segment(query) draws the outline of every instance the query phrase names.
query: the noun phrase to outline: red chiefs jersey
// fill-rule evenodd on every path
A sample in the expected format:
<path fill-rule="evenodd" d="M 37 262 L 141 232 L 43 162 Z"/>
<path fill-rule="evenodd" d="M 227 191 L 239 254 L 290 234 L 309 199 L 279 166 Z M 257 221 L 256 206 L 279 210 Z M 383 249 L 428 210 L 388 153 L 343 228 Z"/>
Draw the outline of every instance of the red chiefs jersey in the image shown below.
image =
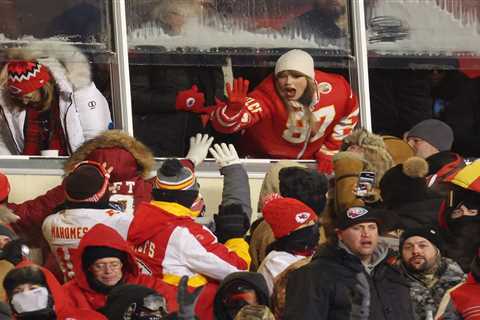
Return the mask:
<path fill-rule="evenodd" d="M 341 145 L 343 138 L 350 134 L 357 123 L 359 111 L 355 96 L 346 80 L 341 75 L 331 74 L 316 70 L 315 79 L 317 84 L 318 102 L 309 108 L 315 120 L 312 127 L 303 119 L 303 107 L 294 110 L 289 112 L 275 89 L 274 76 L 270 75 L 248 95 L 243 109 L 232 116 L 228 111 L 229 105 L 219 105 L 211 114 L 211 121 L 216 130 L 223 133 L 244 132 L 240 147 L 243 152 L 254 157 L 280 158 L 293 159 L 316 159 L 318 151 L 330 157 L 338 151 Z"/>

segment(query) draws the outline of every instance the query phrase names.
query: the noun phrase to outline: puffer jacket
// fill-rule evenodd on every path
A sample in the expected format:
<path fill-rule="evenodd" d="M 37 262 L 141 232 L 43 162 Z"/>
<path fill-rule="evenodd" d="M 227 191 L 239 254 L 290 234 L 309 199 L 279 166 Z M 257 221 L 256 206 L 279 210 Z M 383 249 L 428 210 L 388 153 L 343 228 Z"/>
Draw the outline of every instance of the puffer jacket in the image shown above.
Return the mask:
<path fill-rule="evenodd" d="M 91 78 L 90 68 L 87 59 L 79 49 L 66 44 L 56 45 L 38 43 L 28 47 L 11 57 L 12 59 L 35 60 L 44 65 L 49 69 L 55 83 L 59 99 L 60 121 L 67 144 L 67 151 L 70 155 L 84 142 L 94 137 L 103 131 L 108 129 L 113 125 L 108 104 L 105 98 L 96 87 Z M 24 147 L 24 129 L 27 111 L 14 105 L 5 88 L 0 88 L 0 121 L 4 129 L 0 131 L 0 154 L 22 154 Z M 1 74 L 7 74 L 3 70 Z"/>

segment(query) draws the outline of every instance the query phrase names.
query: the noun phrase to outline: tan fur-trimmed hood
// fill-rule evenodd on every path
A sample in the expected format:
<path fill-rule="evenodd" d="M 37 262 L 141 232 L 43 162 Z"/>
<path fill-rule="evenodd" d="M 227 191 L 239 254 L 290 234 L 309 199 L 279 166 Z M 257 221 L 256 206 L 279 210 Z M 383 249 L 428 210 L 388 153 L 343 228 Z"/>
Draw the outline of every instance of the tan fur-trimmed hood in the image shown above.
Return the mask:
<path fill-rule="evenodd" d="M 104 132 L 100 135 L 92 139 L 87 141 L 74 152 L 64 165 L 64 169 L 66 173 L 69 173 L 77 163 L 88 159 L 88 157 L 94 150 L 102 148 L 121 148 L 126 150 L 136 159 L 138 170 L 143 178 L 148 178 L 154 167 L 155 161 L 152 152 L 145 145 L 126 133 L 119 130 L 110 130 Z"/>
<path fill-rule="evenodd" d="M 367 163 L 364 170 L 376 172 L 376 184 L 377 186 L 386 171 L 394 166 L 394 162 L 386 147 L 386 146 L 381 136 L 371 133 L 364 129 L 360 128 L 353 131 L 351 135 L 344 139 L 344 143 L 351 145 L 357 145 L 363 149 L 363 156 Z"/>

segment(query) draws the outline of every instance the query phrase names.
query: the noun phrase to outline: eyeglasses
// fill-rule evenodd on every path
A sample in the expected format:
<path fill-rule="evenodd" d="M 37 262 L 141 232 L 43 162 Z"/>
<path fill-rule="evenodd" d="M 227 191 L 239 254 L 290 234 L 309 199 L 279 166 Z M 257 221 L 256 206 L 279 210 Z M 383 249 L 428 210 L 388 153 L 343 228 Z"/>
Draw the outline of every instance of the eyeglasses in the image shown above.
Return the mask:
<path fill-rule="evenodd" d="M 113 261 L 115 262 L 103 263 L 94 263 L 92 266 L 93 271 L 100 272 L 104 272 L 108 270 L 117 271 L 121 269 L 123 265 L 122 262 L 118 261 Z"/>

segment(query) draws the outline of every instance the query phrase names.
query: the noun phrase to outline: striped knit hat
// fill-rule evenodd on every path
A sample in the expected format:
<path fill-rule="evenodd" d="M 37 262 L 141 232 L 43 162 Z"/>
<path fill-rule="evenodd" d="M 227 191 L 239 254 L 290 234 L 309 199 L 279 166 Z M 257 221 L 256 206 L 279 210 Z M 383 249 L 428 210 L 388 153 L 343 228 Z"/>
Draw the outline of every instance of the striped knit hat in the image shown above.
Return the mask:
<path fill-rule="evenodd" d="M 21 96 L 28 94 L 43 87 L 51 78 L 50 74 L 46 67 L 35 61 L 10 61 L 7 67 L 8 75 L 8 79 L 7 83 L 9 92 L 14 95 Z"/>
<path fill-rule="evenodd" d="M 196 181 L 195 175 L 191 169 L 182 165 L 182 163 L 177 159 L 167 159 L 157 171 L 157 175 L 154 182 L 154 187 L 152 190 L 152 196 L 155 201 L 174 202 L 179 204 L 190 209 L 199 195 L 199 187 Z"/>

